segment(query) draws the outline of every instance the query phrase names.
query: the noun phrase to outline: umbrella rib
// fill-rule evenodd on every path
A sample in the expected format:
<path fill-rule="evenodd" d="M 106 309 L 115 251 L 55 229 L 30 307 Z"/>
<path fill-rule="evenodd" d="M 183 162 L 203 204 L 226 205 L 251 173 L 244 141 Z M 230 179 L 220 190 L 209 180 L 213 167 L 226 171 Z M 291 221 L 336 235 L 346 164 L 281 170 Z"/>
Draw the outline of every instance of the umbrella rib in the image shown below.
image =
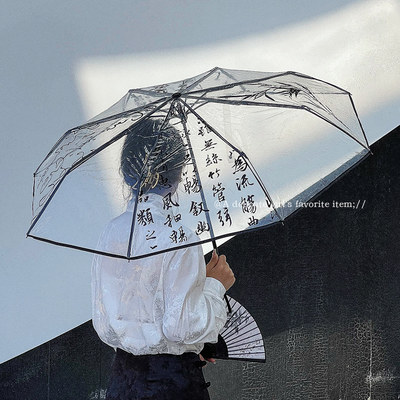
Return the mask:
<path fill-rule="evenodd" d="M 212 103 L 218 103 L 234 105 L 242 105 L 259 106 L 272 107 L 283 108 L 304 109 L 304 106 L 288 105 L 277 103 L 271 103 L 251 101 L 241 100 L 235 100 L 237 101 L 212 98 L 204 98 L 191 95 L 185 95 L 185 98 L 194 99 L 200 101 L 198 100 L 203 100 Z"/>
<path fill-rule="evenodd" d="M 187 129 L 185 118 L 181 118 L 185 134 L 188 144 L 189 152 L 190 152 L 194 167 L 196 176 L 198 180 L 200 187 L 200 192 L 201 198 L 205 208 L 205 213 L 206 219 L 210 229 L 210 235 L 214 249 L 217 249 L 217 245 L 216 243 L 214 231 L 212 225 L 208 207 L 204 192 L 197 166 L 189 136 Z M 228 299 L 226 293 L 224 296 L 229 312 L 231 312 L 231 306 Z M 179 99 L 179 102 L 184 104 L 184 102 Z M 181 108 L 183 106 L 180 104 Z"/>
<path fill-rule="evenodd" d="M 87 122 L 87 123 L 83 124 L 69 130 L 66 134 L 75 129 L 80 129 L 85 128 L 89 126 L 94 125 L 114 119 L 123 117 L 128 116 L 131 114 L 138 112 L 150 106 L 155 105 L 163 101 L 168 102 L 169 98 L 164 97 L 164 98 L 159 99 L 145 105 L 127 111 L 123 111 L 119 113 L 111 115 L 112 116 L 102 118 L 102 119 Z"/>
<path fill-rule="evenodd" d="M 319 79 L 292 71 L 286 71 L 281 73 L 280 73 L 267 77 L 259 78 L 248 80 L 244 80 L 237 83 L 225 84 L 226 85 L 216 86 L 212 88 L 198 90 L 196 91 L 190 92 L 191 94 L 198 93 L 204 91 L 212 92 L 230 88 L 241 85 L 253 83 L 257 83 L 263 81 L 270 80 L 281 76 L 290 75 L 294 75 L 306 79 L 314 80 L 335 88 L 345 93 L 349 93 L 349 92 L 337 86 L 323 80 Z"/>
<path fill-rule="evenodd" d="M 212 69 L 205 75 L 196 81 L 194 82 L 186 88 L 184 92 L 186 92 L 190 90 L 193 87 L 197 85 L 206 79 L 210 76 L 216 71 L 221 68 L 217 67 L 215 67 Z"/>
<path fill-rule="evenodd" d="M 357 111 L 355 107 L 355 105 L 352 98 L 352 96 L 349 92 L 349 97 L 352 107 L 357 119 L 360 126 L 360 128 L 363 134 L 365 141 L 366 142 L 368 146 L 368 150 L 371 151 L 369 147 L 369 144 L 363 127 L 360 119 L 359 118 Z"/>
<path fill-rule="evenodd" d="M 72 165 L 68 171 L 68 173 L 75 169 L 90 158 L 97 154 L 124 136 L 126 136 L 129 132 L 132 126 L 142 119 L 139 118 L 139 119 L 134 122 L 131 126 L 120 133 L 101 146 L 100 146 L 95 150 Z M 149 118 L 150 116 L 163 107 L 170 101 L 168 100 L 167 100 L 148 114 L 145 115 L 141 118 L 144 119 Z"/>
<path fill-rule="evenodd" d="M 209 100 L 208 99 L 203 97 L 207 94 L 206 93 L 205 91 L 201 96 L 197 97 L 193 96 L 185 96 L 188 98 L 197 100 L 192 104 L 193 109 L 196 109 L 204 105 L 204 104 L 205 103 L 200 103 L 203 99 L 205 102 Z M 197 105 L 199 103 L 201 104 Z"/>
<path fill-rule="evenodd" d="M 146 94 L 152 96 L 156 96 L 160 97 L 162 96 L 166 97 L 164 96 L 172 93 L 166 92 L 168 93 L 159 93 L 155 91 L 144 90 L 144 89 L 139 88 L 137 89 L 133 89 L 129 90 L 130 95 L 132 93 Z M 157 101 L 159 100 L 154 100 Z"/>
<path fill-rule="evenodd" d="M 142 173 L 141 173 L 138 180 L 138 184 L 136 190 L 137 190 L 136 199 L 134 206 L 134 208 L 132 214 L 132 218 L 128 243 L 127 254 L 127 255 L 128 260 L 131 256 L 131 249 L 133 237 L 133 233 L 135 225 L 137 208 L 138 204 L 138 200 L 142 175 Z"/>
<path fill-rule="evenodd" d="M 182 123 L 184 130 L 186 139 L 188 144 L 188 148 L 192 159 L 195 171 L 196 177 L 199 183 L 200 187 L 200 192 L 201 198 L 205 208 L 205 215 L 210 228 L 210 235 L 213 243 L 214 249 L 216 246 L 215 237 L 208 208 L 206 199 L 204 194 L 203 185 L 202 185 L 200 176 L 198 170 L 192 146 L 190 140 L 189 135 L 187 129 L 186 122 L 183 117 L 182 119 Z M 184 103 L 181 99 L 177 100 L 182 103 Z"/>
<path fill-rule="evenodd" d="M 224 74 L 229 78 L 233 80 L 235 80 L 235 79 L 228 71 L 228 70 L 218 67 L 216 67 L 211 70 L 204 76 L 197 81 L 192 84 L 185 89 L 185 92 L 187 92 L 193 87 L 197 85 L 206 79 L 219 69 L 220 74 L 221 73 Z M 205 91 L 208 90 L 206 89 L 201 89 Z M 203 93 L 205 94 L 207 92 Z"/>
<path fill-rule="evenodd" d="M 150 157 L 152 153 L 157 146 L 159 142 L 160 138 L 160 134 L 158 134 L 157 138 L 154 144 L 149 152 L 143 165 L 140 173 L 138 182 L 136 190 L 137 190 L 137 196 L 134 207 L 133 212 L 128 245 L 127 254 L 128 260 L 131 256 L 131 249 L 133 237 L 133 232 L 135 227 L 136 215 L 137 207 L 139 202 L 140 190 L 140 186 L 142 181 L 142 177 L 145 170 L 150 159 Z"/>
<path fill-rule="evenodd" d="M 224 69 L 220 69 L 222 73 L 223 73 L 229 78 L 236 81 L 240 87 L 241 85 L 242 87 L 243 89 L 243 83 L 242 81 L 238 81 L 235 77 L 230 74 L 229 70 Z"/>
<path fill-rule="evenodd" d="M 304 109 L 312 114 L 313 114 L 322 119 L 328 123 L 335 127 L 344 133 L 359 144 L 364 148 L 369 151 L 371 151 L 368 144 L 368 141 L 366 141 L 367 145 L 366 145 L 356 138 L 351 135 L 342 128 L 336 124 L 332 122 L 328 119 L 322 116 L 318 113 L 307 107 Z M 364 133 L 364 137 L 366 140 L 365 134 L 362 129 L 363 135 Z"/>
<path fill-rule="evenodd" d="M 285 76 L 286 75 L 291 74 L 291 72 L 284 72 L 282 73 L 278 73 L 275 75 L 268 77 L 259 78 L 248 80 L 241 81 L 236 83 L 233 83 L 217 86 L 211 88 L 198 90 L 196 91 L 190 92 L 191 94 L 196 93 L 202 92 L 203 91 L 212 92 L 230 88 L 241 85 L 260 82 L 264 80 L 267 80 L 281 76 Z"/>
<path fill-rule="evenodd" d="M 220 134 L 203 119 L 194 109 L 185 102 L 184 101 L 180 99 L 191 112 L 201 121 L 208 127 L 226 144 L 238 153 L 240 154 L 238 155 L 243 155 L 245 154 L 241 151 Z"/>
<path fill-rule="evenodd" d="M 195 116 L 203 122 L 206 126 L 210 128 L 211 131 L 241 156 L 247 160 L 249 167 L 254 176 L 264 193 L 268 200 L 271 204 L 275 212 L 278 216 L 281 221 L 283 221 L 283 219 L 277 210 L 272 199 L 267 190 L 265 186 L 251 162 L 245 153 L 237 148 L 232 144 L 212 127 L 195 111 L 186 103 L 181 100 Z"/>
<path fill-rule="evenodd" d="M 39 171 L 41 167 L 47 159 L 54 151 L 58 146 L 72 131 L 76 129 L 80 129 L 107 121 L 108 120 L 117 119 L 114 117 L 119 117 L 128 116 L 137 112 L 142 109 L 146 108 L 160 101 L 158 101 L 149 104 L 143 107 L 118 114 L 114 115 L 115 116 L 105 118 L 101 120 L 90 123 L 85 124 L 69 130 L 61 137 L 53 147 L 46 157 L 41 163 L 37 169 L 36 168 L 35 175 Z M 89 158 L 97 153 L 120 138 L 125 134 L 126 130 L 117 135 L 113 138 L 88 155 Z M 140 120 L 140 118 L 148 117 L 160 109 L 166 104 L 168 103 L 169 99 L 163 103 L 152 110 L 147 114 L 142 115 L 142 117 L 138 118 L 132 125 Z M 84 158 L 71 165 L 70 169 L 73 169 L 81 164 L 80 161 L 88 159 L 85 156 Z"/>

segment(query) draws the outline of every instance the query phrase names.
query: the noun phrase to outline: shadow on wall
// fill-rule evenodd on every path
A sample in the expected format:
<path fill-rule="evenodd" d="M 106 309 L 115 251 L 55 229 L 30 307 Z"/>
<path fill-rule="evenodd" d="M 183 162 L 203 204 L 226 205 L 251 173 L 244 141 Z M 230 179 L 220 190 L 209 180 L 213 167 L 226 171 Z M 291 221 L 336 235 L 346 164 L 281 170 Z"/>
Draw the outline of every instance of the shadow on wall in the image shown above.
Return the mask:
<path fill-rule="evenodd" d="M 238 236 L 221 246 L 220 253 L 226 254 L 238 280 L 229 294 L 247 307 L 258 323 L 263 334 L 267 353 L 267 362 L 263 364 L 219 360 L 216 366 L 209 366 L 204 370 L 207 380 L 211 381 L 210 393 L 213 400 L 296 399 L 395 399 L 400 391 L 400 318 L 398 310 L 398 301 L 400 289 L 399 248 L 400 230 L 399 221 L 400 176 L 398 172 L 398 156 L 400 152 L 399 127 L 372 145 L 373 156 L 369 157 L 316 199 L 313 203 L 280 226 Z M 0 398 L 4 400 L 79 399 L 105 399 L 105 389 L 114 351 L 99 341 L 89 321 L 63 335 L 1 365 Z M 326 203 L 325 209 L 317 206 L 322 202 Z"/>

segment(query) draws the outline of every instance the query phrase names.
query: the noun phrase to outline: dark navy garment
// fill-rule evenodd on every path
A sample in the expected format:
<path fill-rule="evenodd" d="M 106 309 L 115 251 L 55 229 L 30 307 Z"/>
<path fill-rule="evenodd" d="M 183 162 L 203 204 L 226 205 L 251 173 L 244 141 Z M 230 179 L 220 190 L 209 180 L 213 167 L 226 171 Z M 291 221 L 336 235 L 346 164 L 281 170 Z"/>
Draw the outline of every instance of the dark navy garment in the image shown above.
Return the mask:
<path fill-rule="evenodd" d="M 210 384 L 205 382 L 202 370 L 204 364 L 196 353 L 185 353 L 181 355 L 163 354 L 137 356 L 119 349 L 117 349 L 113 364 L 109 387 L 108 387 L 106 400 L 210 400 L 207 388 Z"/>

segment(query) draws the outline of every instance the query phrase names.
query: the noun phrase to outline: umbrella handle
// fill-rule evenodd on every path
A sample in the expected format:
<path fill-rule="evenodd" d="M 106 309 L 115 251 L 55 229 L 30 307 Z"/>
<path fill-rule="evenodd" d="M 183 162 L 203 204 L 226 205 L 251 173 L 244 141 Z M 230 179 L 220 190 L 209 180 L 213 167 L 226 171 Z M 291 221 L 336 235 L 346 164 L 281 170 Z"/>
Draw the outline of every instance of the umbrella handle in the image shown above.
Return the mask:
<path fill-rule="evenodd" d="M 232 313 L 232 309 L 229 302 L 227 295 L 225 293 L 224 298 L 225 299 L 227 306 L 228 310 L 228 314 L 231 314 Z"/>
<path fill-rule="evenodd" d="M 232 313 L 232 309 L 229 302 L 228 298 L 226 294 L 224 294 L 224 298 L 226 302 L 228 310 L 229 315 L 230 314 Z M 217 254 L 218 256 L 218 248 L 216 242 L 216 240 L 214 239 L 212 240 L 213 248 Z"/>

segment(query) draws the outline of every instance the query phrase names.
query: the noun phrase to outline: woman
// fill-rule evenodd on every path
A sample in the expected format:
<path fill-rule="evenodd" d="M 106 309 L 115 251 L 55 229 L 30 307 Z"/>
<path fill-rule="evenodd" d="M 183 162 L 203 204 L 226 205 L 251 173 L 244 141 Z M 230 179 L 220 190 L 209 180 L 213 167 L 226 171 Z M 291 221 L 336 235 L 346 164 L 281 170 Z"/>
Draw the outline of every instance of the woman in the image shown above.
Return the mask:
<path fill-rule="evenodd" d="M 116 350 L 110 382 L 107 392 L 107 400 L 138 399 L 184 399 L 199 400 L 210 399 L 201 369 L 205 362 L 198 358 L 205 342 L 217 343 L 218 334 L 226 322 L 226 312 L 223 296 L 236 280 L 223 255 L 218 256 L 215 252 L 206 267 L 201 247 L 197 245 L 131 261 L 95 255 L 92 271 L 93 325 L 101 339 Z M 121 172 L 133 196 L 125 213 L 112 220 L 103 233 L 98 246 L 105 251 L 120 251 L 127 248 L 133 220 L 135 224 L 133 240 L 136 248 L 148 247 L 148 225 L 133 218 L 137 194 L 151 213 L 146 219 L 158 233 L 157 244 L 161 249 L 168 245 L 169 239 L 164 198 L 174 193 L 178 186 L 187 155 L 183 141 L 178 131 L 155 120 L 145 120 L 140 123 L 126 136 L 121 155 Z M 189 240 L 195 240 L 196 234 L 185 228 Z"/>

